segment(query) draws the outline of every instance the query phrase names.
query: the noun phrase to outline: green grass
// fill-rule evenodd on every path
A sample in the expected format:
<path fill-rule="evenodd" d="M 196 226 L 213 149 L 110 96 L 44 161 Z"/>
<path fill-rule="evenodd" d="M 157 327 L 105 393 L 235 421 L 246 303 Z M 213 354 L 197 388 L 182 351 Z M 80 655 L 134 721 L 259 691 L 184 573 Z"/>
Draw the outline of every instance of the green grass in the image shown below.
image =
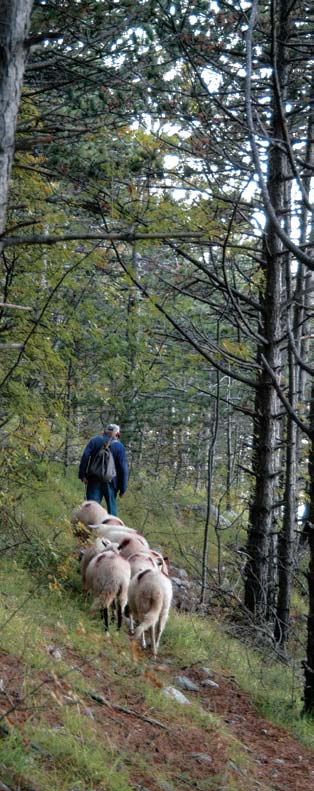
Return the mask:
<path fill-rule="evenodd" d="M 101 693 L 101 681 L 104 665 L 110 676 L 110 682 L 117 687 L 121 699 L 128 694 L 131 682 L 134 693 L 143 699 L 151 717 L 171 723 L 180 722 L 183 729 L 191 722 L 207 733 L 219 733 L 226 744 L 228 760 L 224 776 L 213 781 L 213 791 L 222 788 L 227 791 L 241 789 L 241 780 L 233 775 L 232 762 L 246 769 L 248 758 L 241 745 L 229 736 L 227 728 L 220 719 L 193 702 L 186 711 L 146 679 L 147 657 L 133 655 L 126 633 L 119 635 L 112 629 L 110 638 L 105 638 L 99 620 L 89 616 L 89 606 L 81 592 L 74 538 L 70 524 L 71 512 L 85 497 L 73 471 L 65 481 L 59 467 L 55 466 L 48 481 L 37 482 L 36 491 L 23 496 L 16 507 L 16 518 L 1 538 L 4 547 L 21 539 L 20 521 L 27 541 L 13 551 L 0 554 L 1 587 L 0 594 L 0 648 L 20 661 L 23 674 L 22 692 L 31 702 L 35 687 L 42 674 L 52 673 L 55 678 L 66 679 L 79 702 L 70 709 L 57 704 L 59 729 L 47 724 L 44 713 L 40 713 L 36 725 L 31 717 L 19 732 L 14 728 L 8 737 L 0 742 L 0 763 L 8 774 L 2 778 L 10 786 L 10 781 L 28 777 L 42 791 L 70 791 L 73 787 L 87 791 L 107 789 L 111 791 L 130 791 L 131 770 L 140 766 L 145 757 L 118 754 L 114 743 L 97 739 L 97 729 L 80 708 L 80 698 L 88 690 Z M 178 614 L 173 610 L 162 639 L 160 658 L 170 657 L 170 671 L 199 664 L 235 678 L 240 687 L 248 693 L 257 711 L 286 728 L 305 744 L 314 748 L 314 724 L 301 718 L 303 677 L 299 657 L 288 666 L 276 661 L 270 650 L 254 650 L 230 635 L 230 624 L 195 615 Z M 187 506 L 196 500 L 188 489 L 177 495 L 178 507 L 173 506 L 173 493 L 165 484 L 149 483 L 143 478 L 130 485 L 127 497 L 119 502 L 119 514 L 126 523 L 143 531 L 153 546 L 160 547 L 169 554 L 173 563 L 199 570 L 195 555 L 202 547 L 203 519 Z M 215 532 L 210 530 L 209 565 L 214 566 L 217 561 Z M 84 676 L 84 664 L 88 661 L 100 673 L 100 681 L 95 675 L 92 685 Z M 293 606 L 296 612 L 304 615 L 304 600 L 294 593 Z M 173 783 L 166 766 L 158 775 L 160 781 Z M 61 651 L 61 658 L 57 663 L 48 649 L 53 645 Z M 110 787 L 103 774 L 103 766 L 110 766 Z M 239 536 L 235 530 L 223 536 L 224 542 Z M 29 748 L 31 742 L 35 742 L 42 752 Z M 228 559 L 228 548 L 223 548 L 224 558 Z M 67 658 L 67 651 L 72 652 L 74 659 Z M 45 754 L 53 754 L 53 763 Z M 163 682 L 166 687 L 168 678 L 163 676 Z M 211 791 L 209 782 L 204 790 Z M 149 666 L 154 674 L 154 664 Z"/>
<path fill-rule="evenodd" d="M 112 791 L 129 791 L 133 787 L 129 776 L 149 760 L 149 752 L 144 756 L 123 755 L 108 737 L 99 740 L 97 727 L 85 714 L 87 692 L 103 694 L 103 667 L 109 675 L 109 683 L 115 685 L 123 702 L 130 689 L 143 700 L 149 716 L 173 727 L 179 725 L 187 733 L 192 724 L 214 738 L 218 733 L 225 746 L 226 766 L 224 773 L 212 786 L 213 790 L 220 787 L 230 791 L 241 791 L 241 769 L 249 772 L 249 759 L 241 744 L 229 736 L 227 727 L 215 713 L 206 710 L 194 699 L 188 708 L 179 705 L 152 683 L 149 674 L 156 672 L 154 664 L 148 663 L 145 654 L 133 656 L 127 634 L 118 635 L 113 629 L 109 639 L 105 637 L 97 619 L 91 620 L 83 601 L 65 591 L 51 590 L 33 583 L 32 573 L 14 562 L 2 562 L 2 592 L 6 593 L 0 615 L 0 644 L 3 650 L 20 659 L 24 671 L 22 690 L 31 709 L 34 701 L 36 718 L 30 717 L 19 733 L 15 728 L 8 738 L 0 741 L 0 762 L 5 768 L 4 782 L 26 778 L 43 791 L 70 791 L 74 786 L 86 791 L 101 791 L 108 788 Z M 246 647 L 229 636 L 222 625 L 197 616 L 189 616 L 172 612 L 163 637 L 159 662 L 169 656 L 171 673 L 176 674 L 176 669 L 200 664 L 236 678 L 240 686 L 249 693 L 257 709 L 275 721 L 287 727 L 309 746 L 314 746 L 314 726 L 299 719 L 301 679 L 293 678 L 293 671 Z M 36 710 L 36 686 L 43 672 L 70 685 L 73 706 L 64 706 L 56 693 L 57 701 L 51 700 L 56 723 L 48 725 L 40 708 Z M 172 783 L 173 768 L 165 766 L 159 776 L 161 781 Z M 92 682 L 85 678 L 84 665 L 87 661 L 92 664 L 96 674 Z M 60 649 L 61 660 L 56 662 L 47 650 L 50 644 Z M 67 648 L 75 653 L 75 661 L 66 659 Z M 162 679 L 164 687 L 170 683 L 166 674 Z M 98 667 L 101 675 L 96 683 Z M 237 766 L 238 776 L 232 767 Z"/>
<path fill-rule="evenodd" d="M 275 660 L 270 649 L 263 651 L 253 649 L 238 640 L 231 638 L 223 625 L 197 616 L 173 615 L 165 638 L 166 648 L 178 661 L 187 664 L 202 663 L 217 671 L 226 672 L 233 676 L 244 691 L 248 692 L 257 710 L 271 720 L 287 728 L 306 745 L 314 748 L 314 723 L 300 718 L 300 713 L 302 708 L 303 676 L 299 663 L 287 665 Z"/>
<path fill-rule="evenodd" d="M 123 763 L 123 753 L 114 750 L 108 737 L 100 740 L 90 720 L 84 715 L 76 716 L 65 707 L 59 709 L 59 723 L 55 726 L 47 727 L 43 719 L 34 724 L 28 724 L 23 730 L 23 738 L 16 732 L 5 740 L 5 751 L 3 755 L 0 744 L 0 763 L 5 762 L 7 773 L 19 777 L 25 775 L 31 778 L 33 784 L 37 784 L 47 791 L 68 791 L 74 786 L 85 791 L 91 791 L 100 789 L 114 791 L 130 791 L 132 786 L 128 776 L 128 772 Z M 27 739 L 31 748 L 26 752 L 24 744 Z"/>

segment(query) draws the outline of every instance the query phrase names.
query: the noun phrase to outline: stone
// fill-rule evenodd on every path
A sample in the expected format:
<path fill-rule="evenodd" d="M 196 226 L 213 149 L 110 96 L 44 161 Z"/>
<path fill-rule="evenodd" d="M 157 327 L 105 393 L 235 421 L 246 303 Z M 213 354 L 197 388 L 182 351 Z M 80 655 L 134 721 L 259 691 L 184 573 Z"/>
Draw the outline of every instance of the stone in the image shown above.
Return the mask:
<path fill-rule="evenodd" d="M 173 687 L 166 687 L 164 690 L 165 694 L 173 699 L 177 702 L 183 705 L 188 704 L 190 704 L 190 702 L 186 697 L 185 695 L 175 688 Z"/>
<path fill-rule="evenodd" d="M 179 569 L 177 569 L 177 574 L 180 578 L 185 579 L 189 578 L 188 577 L 188 574 L 185 569 L 181 568 Z"/>
<path fill-rule="evenodd" d="M 212 763 L 212 757 L 209 755 L 205 753 L 194 752 L 189 754 L 190 757 L 202 763 Z"/>
<path fill-rule="evenodd" d="M 179 587 L 182 587 L 183 584 L 181 579 L 177 577 L 173 576 L 171 576 L 171 582 L 175 585 Z"/>
<path fill-rule="evenodd" d="M 194 692 L 198 692 L 199 690 L 199 686 L 189 679 L 188 677 L 184 676 L 176 676 L 175 678 L 175 682 L 177 683 L 179 687 L 188 691 Z"/>
<path fill-rule="evenodd" d="M 96 719 L 95 718 L 92 709 L 88 707 L 85 707 L 85 712 L 86 716 L 87 716 L 92 720 Z"/>
<path fill-rule="evenodd" d="M 211 679 L 205 679 L 205 680 L 201 682 L 201 686 L 206 687 L 204 686 L 215 688 L 219 688 L 219 684 L 214 681 Z"/>
<path fill-rule="evenodd" d="M 62 658 L 62 654 L 60 650 L 54 646 L 52 645 L 51 645 L 47 647 L 48 654 L 49 653 L 55 660 L 60 661 Z"/>

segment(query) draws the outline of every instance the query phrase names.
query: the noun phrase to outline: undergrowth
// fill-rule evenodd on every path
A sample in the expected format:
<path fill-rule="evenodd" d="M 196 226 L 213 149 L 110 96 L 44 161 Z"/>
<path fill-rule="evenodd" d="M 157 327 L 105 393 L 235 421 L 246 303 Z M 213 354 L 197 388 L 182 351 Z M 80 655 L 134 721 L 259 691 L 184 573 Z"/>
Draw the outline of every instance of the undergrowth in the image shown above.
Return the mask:
<path fill-rule="evenodd" d="M 35 493 L 26 492 L 10 510 L 6 504 L 6 528 L 2 533 L 0 611 L 0 650 L 15 661 L 21 701 L 29 713 L 19 727 L 7 714 L 0 721 L 8 726 L 8 732 L 0 742 L 0 764 L 4 770 L 4 780 L 23 788 L 23 778 L 30 777 L 35 790 L 88 791 L 108 788 L 112 791 L 131 791 L 134 773 L 145 773 L 149 759 L 118 749 L 108 734 L 99 738 L 98 724 L 91 717 L 85 698 L 88 693 L 101 695 L 105 684 L 107 696 L 115 689 L 122 699 L 127 697 L 131 682 L 133 693 L 142 701 L 150 717 L 187 728 L 192 724 L 206 733 L 219 734 L 228 756 L 226 774 L 212 786 L 209 779 L 205 790 L 223 788 L 232 791 L 241 787 L 230 768 L 235 754 L 239 766 L 247 767 L 248 757 L 241 745 L 230 738 L 225 724 L 212 713 L 193 703 L 186 712 L 164 695 L 162 685 L 154 667 L 147 669 L 147 661 L 124 632 L 120 636 L 112 630 L 110 638 L 104 638 L 99 620 L 90 618 L 89 606 L 81 592 L 77 558 L 77 544 L 70 521 L 73 508 L 85 497 L 73 473 L 66 481 L 56 468 L 50 480 L 38 482 Z M 303 680 L 299 656 L 288 664 L 279 663 L 269 649 L 256 650 L 229 635 L 228 623 L 213 617 L 172 612 L 162 639 L 160 662 L 168 662 L 170 671 L 203 665 L 223 676 L 232 677 L 240 687 L 248 693 L 256 710 L 288 729 L 308 746 L 314 747 L 314 725 L 300 717 Z M 131 485 L 127 497 L 119 502 L 119 514 L 127 524 L 144 531 L 151 544 L 170 555 L 172 563 L 183 566 L 195 575 L 199 573 L 197 554 L 200 550 L 202 520 L 189 506 L 187 491 L 173 503 L 173 493 L 162 486 L 140 480 Z M 215 532 L 212 527 L 209 566 L 217 563 Z M 165 767 L 159 771 L 159 780 L 172 788 L 173 778 Z M 85 670 L 93 666 L 93 680 L 89 683 Z M 222 551 L 228 556 L 227 540 Z M 298 600 L 295 596 L 294 607 L 298 609 Z M 45 718 L 48 705 L 49 721 Z M 8 701 L 5 713 L 11 709 Z"/>

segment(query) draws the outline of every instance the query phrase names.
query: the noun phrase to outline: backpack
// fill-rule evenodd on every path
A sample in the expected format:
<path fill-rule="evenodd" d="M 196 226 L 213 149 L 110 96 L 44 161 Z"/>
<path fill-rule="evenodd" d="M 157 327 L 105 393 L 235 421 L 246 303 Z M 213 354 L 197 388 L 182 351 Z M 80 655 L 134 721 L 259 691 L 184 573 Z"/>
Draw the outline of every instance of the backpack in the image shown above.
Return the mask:
<path fill-rule="evenodd" d="M 110 446 L 112 439 L 110 439 L 103 444 L 98 452 L 92 457 L 90 457 L 86 473 L 87 477 L 91 476 L 102 482 L 111 482 L 116 475 L 116 468 L 114 458 L 111 451 Z"/>

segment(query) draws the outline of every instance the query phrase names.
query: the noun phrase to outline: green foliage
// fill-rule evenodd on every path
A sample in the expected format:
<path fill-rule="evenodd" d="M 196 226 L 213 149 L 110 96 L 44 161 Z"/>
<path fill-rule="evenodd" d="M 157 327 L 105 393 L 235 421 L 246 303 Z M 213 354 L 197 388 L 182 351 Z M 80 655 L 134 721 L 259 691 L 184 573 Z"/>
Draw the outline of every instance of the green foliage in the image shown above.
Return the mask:
<path fill-rule="evenodd" d="M 129 461 L 131 485 L 127 499 L 118 504 L 125 521 L 145 530 L 152 544 L 163 547 L 175 564 L 182 561 L 199 577 L 208 485 L 208 449 L 215 436 L 215 415 L 219 413 L 211 491 L 212 503 L 224 520 L 232 507 L 231 526 L 215 532 L 215 510 L 210 521 L 208 571 L 217 579 L 218 537 L 226 581 L 236 584 L 241 573 L 248 507 L 254 478 L 250 475 L 255 378 L 260 373 L 255 361 L 261 330 L 260 300 L 265 301 L 269 288 L 256 212 L 260 208 L 244 114 L 243 85 L 245 16 L 241 5 L 223 14 L 219 3 L 198 2 L 188 15 L 185 3 L 164 4 L 84 1 L 64 0 L 60 4 L 35 3 L 32 22 L 35 39 L 49 29 L 52 36 L 31 51 L 19 121 L 8 221 L 8 235 L 48 235 L 123 232 L 167 235 L 166 244 L 149 239 L 132 244 L 125 242 L 67 240 L 57 245 L 20 245 L 6 249 L 2 259 L 3 299 L 31 309 L 25 312 L 0 310 L 3 351 L 0 364 L 1 414 L 0 445 L 1 452 L 0 495 L 3 512 L 2 550 L 16 544 L 21 568 L 32 571 L 38 587 L 52 595 L 56 610 L 64 595 L 77 596 L 79 585 L 69 515 L 74 504 L 83 498 L 73 473 L 85 442 L 111 418 L 121 423 Z M 268 101 L 265 105 L 269 66 L 269 28 L 265 6 L 262 10 L 253 43 L 255 76 L 252 93 L 266 135 L 271 139 Z M 294 63 L 284 103 L 291 108 L 286 126 L 301 162 L 306 159 L 305 125 L 310 90 L 302 79 L 300 63 Z M 176 232 L 199 231 L 203 239 L 174 241 Z M 297 20 L 297 27 L 305 41 L 309 36 L 308 22 Z M 240 561 L 234 561 L 230 551 L 240 549 Z M 274 495 L 281 500 L 281 483 Z M 307 416 L 305 403 L 297 408 Z M 84 601 L 78 602 L 85 617 Z M 284 342 L 282 368 L 285 377 Z"/>
<path fill-rule="evenodd" d="M 225 722 L 193 701 L 188 712 L 163 694 L 162 687 L 183 667 L 207 666 L 217 674 L 232 675 L 264 714 L 290 730 L 309 746 L 313 745 L 312 725 L 299 719 L 302 680 L 298 668 L 277 663 L 268 651 L 253 650 L 231 636 L 229 619 L 185 615 L 172 611 L 162 639 L 159 662 L 169 670 L 165 675 L 131 644 L 125 631 L 120 635 L 112 628 L 109 637 L 105 640 L 100 619 L 89 616 L 89 607 L 80 590 L 75 543 L 69 523 L 72 508 L 80 502 L 82 494 L 74 469 L 66 480 L 57 464 L 48 469 L 47 478 L 37 484 L 36 493 L 24 491 L 22 501 L 6 499 L 7 514 L 15 502 L 14 518 L 6 526 L 4 541 L 16 539 L 27 536 L 29 542 L 1 554 L 0 643 L 3 652 L 22 664 L 18 677 L 22 678 L 25 704 L 34 715 L 18 726 L 11 724 L 9 736 L 1 739 L 0 752 L 3 781 L 14 787 L 27 781 L 37 787 L 69 791 L 79 780 L 83 791 L 111 788 L 117 791 L 127 791 L 134 787 L 134 778 L 148 771 L 149 754 L 133 754 L 125 744 L 123 750 L 86 712 L 86 691 L 108 696 L 108 688 L 114 691 L 114 699 L 125 703 L 132 688 L 133 697 L 144 702 L 146 715 L 188 732 L 191 727 L 200 729 L 200 734 L 217 736 L 224 745 L 226 764 L 224 778 L 216 777 L 213 790 L 221 780 L 228 791 L 240 790 L 232 766 L 233 762 L 250 773 L 250 760 L 241 743 L 235 743 Z M 143 475 L 131 484 L 128 494 L 119 504 L 119 513 L 129 523 L 143 530 L 153 544 L 168 548 L 177 562 L 190 569 L 186 555 L 187 529 L 194 534 L 199 520 L 188 506 L 195 504 L 187 484 L 175 498 L 166 480 L 153 482 Z M 155 774 L 161 782 L 173 782 L 170 767 L 166 764 Z M 60 661 L 55 658 L 52 649 L 60 650 Z"/>

